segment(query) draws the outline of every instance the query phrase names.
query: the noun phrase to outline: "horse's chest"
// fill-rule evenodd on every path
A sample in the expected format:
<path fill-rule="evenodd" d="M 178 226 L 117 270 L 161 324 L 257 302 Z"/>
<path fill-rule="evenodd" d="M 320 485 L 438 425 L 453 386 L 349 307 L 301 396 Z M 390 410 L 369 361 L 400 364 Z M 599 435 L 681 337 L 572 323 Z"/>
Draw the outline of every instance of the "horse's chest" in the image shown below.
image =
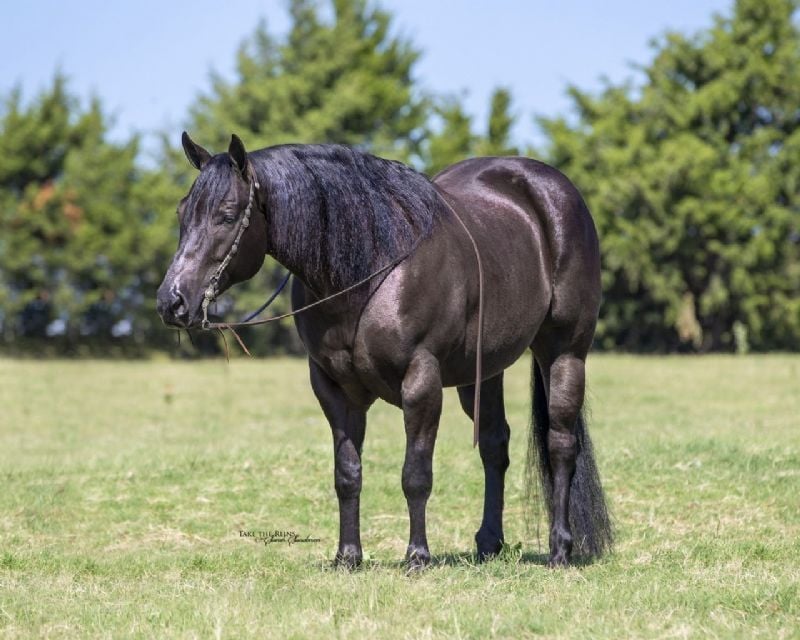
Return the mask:
<path fill-rule="evenodd" d="M 310 340 L 305 343 L 310 356 L 322 369 L 346 394 L 353 403 L 363 403 L 370 395 L 364 387 L 356 370 L 352 346 L 345 341 L 339 331 L 331 330 L 316 335 L 317 340 Z"/>
<path fill-rule="evenodd" d="M 363 384 L 355 368 L 352 352 L 346 349 L 330 350 L 325 350 L 313 356 L 313 358 L 333 381 L 338 385 L 353 404 L 368 406 L 374 399 L 374 395 Z"/>
<path fill-rule="evenodd" d="M 355 378 L 352 354 L 349 350 L 343 349 L 326 350 L 319 354 L 323 368 L 332 378 L 341 384 Z"/>
<path fill-rule="evenodd" d="M 337 382 L 353 376 L 353 365 L 352 348 L 348 339 L 352 334 L 352 329 L 345 324 L 332 322 L 327 317 L 318 317 L 312 312 L 303 317 L 299 317 L 295 319 L 300 336 L 313 360 L 319 364 L 326 373 Z"/>

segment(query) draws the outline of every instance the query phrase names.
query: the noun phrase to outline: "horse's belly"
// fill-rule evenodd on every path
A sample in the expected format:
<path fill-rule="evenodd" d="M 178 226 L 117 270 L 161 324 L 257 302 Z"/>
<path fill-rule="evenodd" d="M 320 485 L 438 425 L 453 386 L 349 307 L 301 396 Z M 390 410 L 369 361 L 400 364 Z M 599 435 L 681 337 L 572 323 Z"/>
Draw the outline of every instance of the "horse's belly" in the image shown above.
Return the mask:
<path fill-rule="evenodd" d="M 482 251 L 484 266 L 482 348 L 482 375 L 484 379 L 498 374 L 515 362 L 531 345 L 549 310 L 552 294 L 549 270 L 535 241 L 526 236 L 525 229 L 520 229 L 518 237 L 502 246 L 498 244 Z M 457 336 L 459 344 L 451 345 L 447 356 L 442 362 L 443 383 L 447 386 L 458 386 L 475 383 L 475 366 L 478 337 L 478 305 L 474 303 L 468 307 L 466 328 L 461 318 L 461 331 L 453 330 L 452 335 Z"/>
<path fill-rule="evenodd" d="M 543 305 L 523 305 L 522 310 L 529 312 L 523 316 L 519 315 L 520 309 L 516 309 L 515 313 L 505 316 L 496 309 L 488 310 L 484 318 L 484 326 L 481 349 L 482 358 L 481 367 L 481 379 L 487 379 L 500 373 L 520 358 L 531 345 L 546 314 L 547 307 Z M 444 386 L 461 386 L 475 383 L 476 377 L 477 326 L 475 331 L 468 331 L 461 345 L 440 361 L 442 381 Z M 477 325 L 477 318 L 473 324 Z"/>
<path fill-rule="evenodd" d="M 475 382 L 478 329 L 478 271 L 475 253 L 462 228 L 453 226 L 448 233 L 432 238 L 418 249 L 414 257 L 391 274 L 373 298 L 361 319 L 357 347 L 356 367 L 365 383 L 381 397 L 397 400 L 402 377 L 417 350 L 425 350 L 438 360 L 442 384 L 446 386 L 462 386 Z M 526 221 L 513 217 L 505 220 L 484 220 L 479 239 L 483 276 L 482 378 L 493 377 L 514 363 L 532 343 L 549 309 L 552 292 L 549 271 L 537 238 Z"/>

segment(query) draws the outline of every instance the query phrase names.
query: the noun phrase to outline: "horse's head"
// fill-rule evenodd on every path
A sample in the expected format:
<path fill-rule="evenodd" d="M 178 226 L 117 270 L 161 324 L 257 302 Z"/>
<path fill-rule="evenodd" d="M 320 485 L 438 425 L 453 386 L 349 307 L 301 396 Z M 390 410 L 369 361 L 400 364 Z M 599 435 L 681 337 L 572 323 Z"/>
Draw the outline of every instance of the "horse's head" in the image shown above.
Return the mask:
<path fill-rule="evenodd" d="M 184 131 L 182 139 L 183 147 L 189 161 L 200 173 L 187 195 L 181 201 L 177 210 L 180 228 L 178 248 L 157 293 L 157 311 L 166 324 L 181 327 L 189 327 L 197 324 L 202 317 L 202 304 L 206 290 L 212 285 L 216 294 L 221 293 L 232 285 L 250 278 L 259 270 L 265 257 L 266 241 L 266 226 L 264 216 L 259 205 L 255 176 L 243 144 L 237 136 L 233 135 L 228 151 L 214 156 L 197 144 Z M 252 197 L 249 223 L 243 219 Z M 238 247 L 232 252 L 232 247 L 239 233 Z M 230 254 L 229 260 L 220 273 L 220 267 Z"/>

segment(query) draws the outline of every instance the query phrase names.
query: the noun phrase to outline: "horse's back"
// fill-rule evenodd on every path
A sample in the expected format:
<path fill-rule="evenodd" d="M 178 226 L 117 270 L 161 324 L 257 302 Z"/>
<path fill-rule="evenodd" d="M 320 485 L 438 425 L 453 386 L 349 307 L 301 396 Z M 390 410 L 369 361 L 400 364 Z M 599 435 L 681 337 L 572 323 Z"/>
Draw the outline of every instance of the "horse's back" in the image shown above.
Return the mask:
<path fill-rule="evenodd" d="M 495 200 L 499 197 L 515 205 L 537 220 L 546 234 L 548 244 L 557 262 L 577 250 L 598 254 L 596 230 L 590 214 L 578 190 L 566 176 L 555 168 L 540 161 L 523 157 L 481 157 L 465 160 L 448 167 L 433 178 L 434 183 L 466 204 L 471 202 L 479 205 L 470 207 L 475 215 L 484 215 L 495 208 L 480 207 L 480 203 L 488 198 Z"/>
<path fill-rule="evenodd" d="M 600 257 L 596 229 L 589 211 L 579 191 L 566 176 L 553 167 L 537 160 L 521 157 L 482 157 L 465 160 L 448 167 L 433 178 L 433 183 L 459 203 L 459 213 L 479 224 L 488 216 L 511 215 L 528 216 L 553 285 L 551 313 L 557 320 L 571 321 L 578 314 L 596 315 L 600 297 Z"/>

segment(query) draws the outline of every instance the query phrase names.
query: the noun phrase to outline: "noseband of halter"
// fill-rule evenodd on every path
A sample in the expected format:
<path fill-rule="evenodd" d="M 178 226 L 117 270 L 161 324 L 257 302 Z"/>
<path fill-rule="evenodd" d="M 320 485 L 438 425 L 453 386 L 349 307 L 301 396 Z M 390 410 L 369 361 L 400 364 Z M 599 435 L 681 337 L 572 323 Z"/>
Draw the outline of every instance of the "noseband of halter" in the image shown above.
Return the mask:
<path fill-rule="evenodd" d="M 210 323 L 208 319 L 208 308 L 211 302 L 215 300 L 219 292 L 218 287 L 219 280 L 232 259 L 238 251 L 241 238 L 244 233 L 249 226 L 254 202 L 255 192 L 260 186 L 254 174 L 252 180 L 248 180 L 249 184 L 249 191 L 248 202 L 239 222 L 234 240 L 226 255 L 211 278 L 207 287 L 204 293 L 204 298 L 202 304 L 202 328 L 206 329 L 210 328 Z"/>

